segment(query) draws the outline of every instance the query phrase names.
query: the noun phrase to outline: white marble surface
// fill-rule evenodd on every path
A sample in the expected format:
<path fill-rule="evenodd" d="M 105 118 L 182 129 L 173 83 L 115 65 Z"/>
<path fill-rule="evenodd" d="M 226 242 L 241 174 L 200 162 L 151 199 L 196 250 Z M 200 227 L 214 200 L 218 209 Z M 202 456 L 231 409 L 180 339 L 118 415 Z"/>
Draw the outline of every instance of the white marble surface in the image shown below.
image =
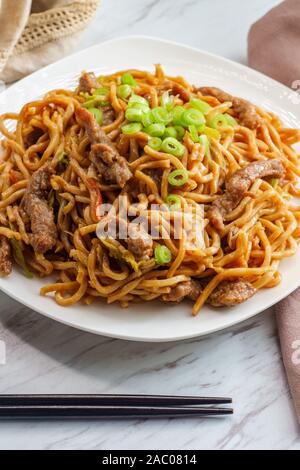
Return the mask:
<path fill-rule="evenodd" d="M 0 366 L 0 393 L 58 392 L 115 393 L 154 393 L 224 395 L 234 396 L 235 415 L 231 418 L 210 420 L 182 420 L 103 422 L 82 421 L 68 422 L 60 421 L 36 422 L 0 422 L 0 449 L 249 449 L 300 449 L 300 436 L 282 364 L 273 313 L 267 312 L 231 330 L 203 339 L 186 341 L 179 343 L 149 344 L 133 343 L 94 336 L 53 322 L 25 308 L 1 294 L 0 299 L 0 340 L 5 340 L 7 347 L 7 364 Z M 237 0 L 125 0 L 103 0 L 96 19 L 83 36 L 80 47 L 85 47 L 115 36 L 142 33 L 179 41 L 211 51 L 242 62 L 246 62 L 246 33 L 251 23 L 279 1 L 273 0 L 252 0 L 248 2 Z"/>

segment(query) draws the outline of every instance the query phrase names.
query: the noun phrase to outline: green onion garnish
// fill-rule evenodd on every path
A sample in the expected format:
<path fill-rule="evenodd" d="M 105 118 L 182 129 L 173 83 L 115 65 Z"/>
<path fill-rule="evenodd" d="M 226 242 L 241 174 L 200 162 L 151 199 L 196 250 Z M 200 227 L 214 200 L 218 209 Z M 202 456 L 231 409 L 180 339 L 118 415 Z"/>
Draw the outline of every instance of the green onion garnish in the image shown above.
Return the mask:
<path fill-rule="evenodd" d="M 13 238 L 12 237 L 9 241 L 12 248 L 13 255 L 16 262 L 22 269 L 24 275 L 28 278 L 32 278 L 33 276 L 32 272 L 29 269 L 26 262 L 23 252 L 23 250 L 21 242 Z M 12 225 L 9 221 L 10 230 L 14 230 L 13 223 Z"/>
<path fill-rule="evenodd" d="M 228 125 L 234 127 L 238 126 L 238 124 L 236 120 L 230 115 L 229 114 L 225 114 L 224 116 L 226 119 Z"/>
<path fill-rule="evenodd" d="M 53 208 L 55 201 L 55 193 L 53 189 L 51 189 L 48 195 L 47 202 L 47 203 L 49 207 Z"/>
<path fill-rule="evenodd" d="M 169 194 L 166 199 L 165 201 L 168 206 L 173 210 L 176 210 L 181 208 L 181 201 L 180 197 L 174 194 Z"/>
<path fill-rule="evenodd" d="M 205 154 L 206 156 L 210 156 L 210 146 L 208 137 L 205 135 L 201 135 L 199 138 L 199 143 L 205 147 Z"/>
<path fill-rule="evenodd" d="M 188 128 L 191 138 L 193 141 L 194 142 L 198 142 L 199 140 L 198 132 L 196 126 L 194 125 L 190 125 Z"/>
<path fill-rule="evenodd" d="M 164 135 L 165 129 L 165 125 L 163 124 L 157 123 L 153 123 L 144 129 L 145 132 L 151 136 L 156 137 L 161 137 Z"/>
<path fill-rule="evenodd" d="M 117 94 L 121 99 L 125 100 L 130 96 L 132 92 L 132 88 L 128 85 L 126 84 L 122 84 L 124 85 L 119 85 L 117 88 Z"/>
<path fill-rule="evenodd" d="M 188 171 L 184 169 L 177 169 L 170 173 L 168 177 L 168 181 L 170 185 L 179 187 L 184 185 L 188 181 L 189 177 Z"/>
<path fill-rule="evenodd" d="M 93 95 L 98 95 L 102 96 L 101 95 L 105 96 L 109 94 L 110 91 L 109 88 L 105 87 L 101 87 L 94 90 Z"/>
<path fill-rule="evenodd" d="M 157 107 L 152 109 L 152 115 L 155 123 L 159 123 L 166 124 L 171 120 L 170 116 L 168 112 L 165 108 L 161 107 Z"/>
<path fill-rule="evenodd" d="M 196 109 L 192 108 L 185 110 L 182 116 L 182 124 L 187 127 L 191 125 L 194 125 L 198 127 L 204 125 L 205 123 L 205 118 L 203 114 L 203 113 Z"/>
<path fill-rule="evenodd" d="M 126 73 L 122 75 L 121 80 L 122 84 L 129 85 L 133 87 L 135 87 L 137 83 L 136 82 L 133 76 L 129 73 Z"/>
<path fill-rule="evenodd" d="M 130 99 L 129 100 L 128 105 L 129 107 L 137 105 L 143 105 L 149 107 L 149 103 L 148 102 L 144 97 L 137 95 L 132 95 Z"/>
<path fill-rule="evenodd" d="M 143 110 L 139 108 L 127 108 L 125 114 L 126 119 L 129 121 L 137 122 L 141 122 L 143 117 Z"/>
<path fill-rule="evenodd" d="M 270 182 L 271 186 L 275 189 L 277 188 L 279 181 L 279 179 L 277 178 L 272 178 Z"/>
<path fill-rule="evenodd" d="M 150 126 L 153 122 L 153 117 L 150 109 L 145 107 L 146 108 L 142 108 L 143 114 L 142 119 L 142 123 L 144 127 L 146 127 Z"/>
<path fill-rule="evenodd" d="M 215 129 L 213 129 L 209 127 L 205 126 L 201 131 L 201 133 L 202 133 L 209 137 L 219 141 L 221 136 L 219 131 Z"/>
<path fill-rule="evenodd" d="M 89 108 L 89 111 L 94 115 L 97 122 L 100 126 L 103 124 L 103 114 L 101 109 L 95 108 Z"/>
<path fill-rule="evenodd" d="M 212 108 L 209 104 L 202 100 L 195 98 L 191 98 L 189 102 L 189 104 L 191 107 L 196 109 L 200 111 L 204 114 L 205 114 L 211 110 Z"/>
<path fill-rule="evenodd" d="M 64 151 L 65 150 L 61 151 L 57 159 L 58 163 L 59 162 L 67 163 L 68 160 L 67 159 L 68 156 L 66 152 Z"/>
<path fill-rule="evenodd" d="M 148 146 L 149 146 L 154 150 L 159 151 L 161 149 L 162 141 L 159 137 L 151 137 L 148 142 Z"/>
<path fill-rule="evenodd" d="M 89 109 L 97 106 L 102 105 L 103 102 L 101 98 L 99 97 L 93 97 L 92 95 L 91 99 L 87 100 L 86 102 L 82 104 L 83 107 Z"/>
<path fill-rule="evenodd" d="M 172 137 L 168 137 L 163 140 L 161 148 L 162 151 L 168 153 L 177 157 L 180 157 L 184 155 L 185 149 L 184 145 L 183 145 L 176 139 Z"/>
<path fill-rule="evenodd" d="M 9 240 L 12 247 L 14 258 L 16 262 L 22 269 L 24 275 L 28 278 L 32 278 L 33 276 L 32 272 L 29 269 L 26 262 L 21 245 L 18 241 L 13 238 Z"/>
<path fill-rule="evenodd" d="M 175 127 L 170 126 L 168 127 L 167 127 L 164 134 L 164 138 L 170 137 L 177 138 L 177 131 Z"/>
<path fill-rule="evenodd" d="M 155 249 L 155 260 L 157 264 L 161 265 L 170 263 L 170 262 L 172 259 L 172 255 L 170 250 L 164 245 L 158 245 Z"/>
<path fill-rule="evenodd" d="M 222 114 L 217 114 L 212 118 L 208 124 L 211 128 L 215 129 L 219 129 L 219 128 L 224 126 L 228 126 L 228 122 L 226 116 L 225 116 Z"/>
<path fill-rule="evenodd" d="M 176 106 L 172 111 L 172 115 L 173 119 L 172 120 L 175 125 L 182 125 L 182 119 L 183 113 L 184 113 L 186 109 L 182 106 Z"/>
<path fill-rule="evenodd" d="M 172 109 L 174 101 L 174 97 L 169 95 L 168 91 L 164 92 L 160 98 L 160 103 L 162 107 L 169 111 Z"/>
<path fill-rule="evenodd" d="M 182 140 L 185 134 L 185 130 L 184 127 L 183 127 L 179 125 L 175 126 L 174 127 L 177 133 L 177 138 L 178 140 Z"/>
<path fill-rule="evenodd" d="M 135 122 L 133 123 L 132 123 L 122 126 L 122 130 L 123 134 L 130 135 L 135 134 L 141 131 L 142 130 L 142 126 L 141 123 Z"/>

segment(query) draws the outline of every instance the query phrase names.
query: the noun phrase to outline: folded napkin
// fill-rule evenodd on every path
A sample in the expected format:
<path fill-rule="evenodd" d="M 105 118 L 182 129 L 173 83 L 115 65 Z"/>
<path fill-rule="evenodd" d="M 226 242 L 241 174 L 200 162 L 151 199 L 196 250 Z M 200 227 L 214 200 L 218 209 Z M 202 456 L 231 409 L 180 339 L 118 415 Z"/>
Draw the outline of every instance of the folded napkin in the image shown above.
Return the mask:
<path fill-rule="evenodd" d="M 300 289 L 298 289 L 288 297 L 275 306 L 277 320 L 283 358 L 289 382 L 292 395 L 294 399 L 296 409 L 299 422 L 300 422 Z"/>
<path fill-rule="evenodd" d="M 274 8 L 255 24 L 251 28 L 248 39 L 249 65 L 254 68 L 291 87 L 295 81 L 300 79 L 300 0 L 286 0 Z M 290 387 L 294 400 L 299 422 L 300 422 L 300 288 L 275 306 L 283 359 Z"/>
<path fill-rule="evenodd" d="M 80 34 L 94 15 L 100 0 L 0 0 L 0 80 L 7 82 L 12 82 L 68 54 L 78 41 Z"/>
<path fill-rule="evenodd" d="M 266 15 L 253 25 L 249 32 L 248 43 L 248 60 L 249 66 L 260 71 L 290 87 L 292 86 L 293 82 L 300 79 L 300 31 L 299 27 L 300 21 L 300 0 L 285 0 L 266 14 Z"/>

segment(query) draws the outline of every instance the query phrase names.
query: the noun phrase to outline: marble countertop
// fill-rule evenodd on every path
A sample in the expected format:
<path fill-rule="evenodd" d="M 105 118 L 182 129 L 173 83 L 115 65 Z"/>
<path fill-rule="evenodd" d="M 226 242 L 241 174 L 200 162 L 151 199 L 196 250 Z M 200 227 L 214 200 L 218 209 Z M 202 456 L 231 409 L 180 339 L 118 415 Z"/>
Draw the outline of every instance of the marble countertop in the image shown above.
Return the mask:
<path fill-rule="evenodd" d="M 300 449 L 300 435 L 282 363 L 275 322 L 270 310 L 230 330 L 202 339 L 194 339 L 177 343 L 143 344 L 105 338 L 85 333 L 54 322 L 31 311 L 0 293 L 0 340 L 6 342 L 6 364 L 0 365 L 0 393 L 146 393 L 195 394 L 233 396 L 235 412 L 232 418 L 204 420 L 112 421 L 98 421 L 0 422 L 0 449 L 264 449 Z M 253 0 L 247 3 L 236 0 L 124 0 L 102 0 L 102 5 L 95 19 L 83 36 L 80 44 L 82 48 L 115 36 L 141 33 L 171 39 L 214 52 L 240 62 L 246 62 L 246 38 L 249 25 L 279 1 L 273 0 Z"/>

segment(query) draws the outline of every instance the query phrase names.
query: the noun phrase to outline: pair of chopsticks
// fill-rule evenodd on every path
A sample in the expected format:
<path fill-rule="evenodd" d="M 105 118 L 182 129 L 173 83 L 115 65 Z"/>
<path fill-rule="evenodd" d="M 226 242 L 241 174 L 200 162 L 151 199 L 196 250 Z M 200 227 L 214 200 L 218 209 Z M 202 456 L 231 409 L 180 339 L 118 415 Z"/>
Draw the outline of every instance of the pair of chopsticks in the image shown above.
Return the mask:
<path fill-rule="evenodd" d="M 210 397 L 152 395 L 71 395 L 0 395 L 0 419 L 37 418 L 176 418 L 220 416 L 233 414 L 233 408 L 222 407 L 216 406 L 232 403 L 232 398 Z"/>

